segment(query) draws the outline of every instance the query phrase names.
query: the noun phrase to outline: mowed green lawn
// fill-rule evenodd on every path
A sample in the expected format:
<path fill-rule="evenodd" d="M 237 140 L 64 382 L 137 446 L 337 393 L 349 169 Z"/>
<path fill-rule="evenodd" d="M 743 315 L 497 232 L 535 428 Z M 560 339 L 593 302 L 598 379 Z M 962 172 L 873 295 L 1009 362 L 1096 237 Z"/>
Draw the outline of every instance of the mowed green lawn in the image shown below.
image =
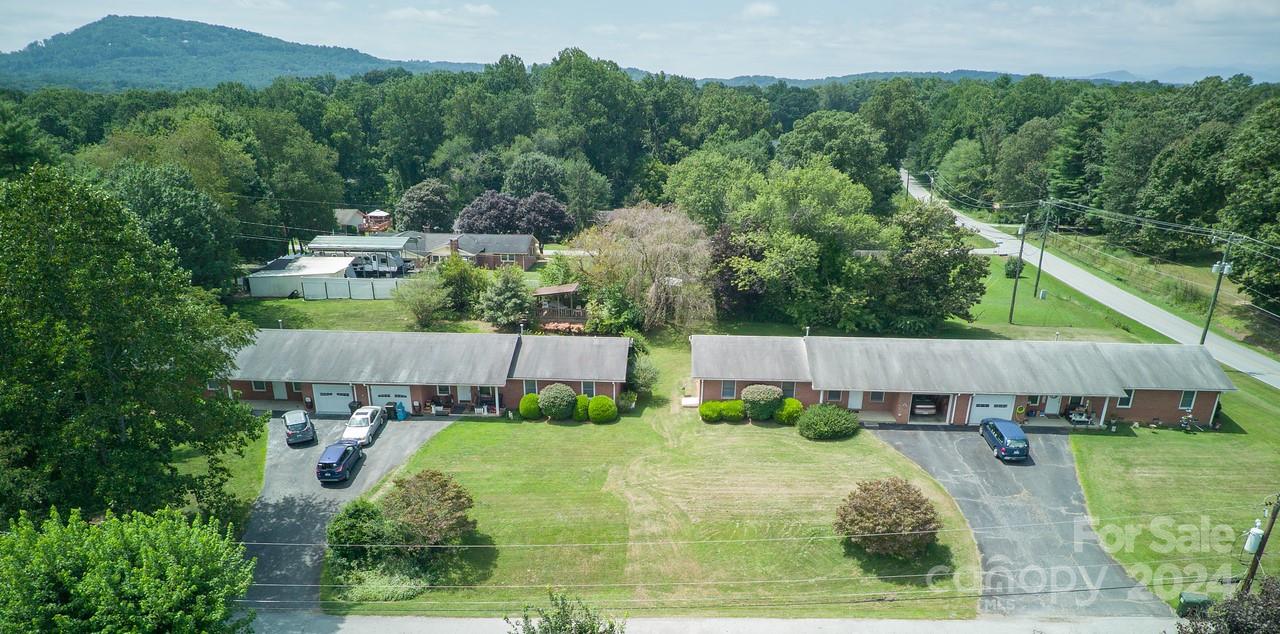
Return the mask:
<path fill-rule="evenodd" d="M 278 298 L 239 298 L 231 302 L 229 310 L 261 328 L 279 328 L 282 322 L 284 328 L 302 329 L 365 331 L 407 331 L 416 329 L 407 311 L 392 300 L 314 300 Z M 433 329 L 438 331 L 457 332 L 492 332 L 492 327 L 481 321 L 468 320 L 440 322 Z"/>
<path fill-rule="evenodd" d="M 240 452 L 229 452 L 224 458 L 224 463 L 231 475 L 225 486 L 225 490 L 232 500 L 232 507 L 225 519 L 233 524 L 237 534 L 243 531 L 251 506 L 258 496 L 263 484 L 267 442 L 265 424 L 263 430 Z M 207 470 L 207 459 L 188 447 L 176 449 L 176 466 L 180 473 L 204 474 Z M 188 510 L 195 512 L 196 508 L 193 500 Z"/>
<path fill-rule="evenodd" d="M 1096 527 L 1113 549 L 1113 554 L 1139 581 L 1205 575 L 1212 579 L 1242 574 L 1247 567 L 1238 537 L 1263 515 L 1263 500 L 1280 489 L 1280 391 L 1240 372 L 1229 370 L 1228 375 L 1240 391 L 1223 396 L 1224 428 L 1220 431 L 1189 434 L 1182 431 L 1122 428 L 1114 432 L 1074 433 L 1071 440 L 1090 513 L 1095 517 L 1152 516 L 1104 522 Z M 1205 586 L 1188 588 L 1175 585 L 1154 585 L 1152 590 L 1174 604 L 1180 589 L 1221 593 L 1223 585 L 1211 582 Z M 1280 548 L 1269 548 L 1262 569 L 1280 571 Z M 1122 531 L 1132 532 L 1132 537 L 1121 538 Z"/>
<path fill-rule="evenodd" d="M 654 355 L 663 372 L 657 395 L 641 411 L 608 425 L 462 421 L 439 433 L 403 467 L 403 474 L 429 467 L 451 473 L 473 494 L 480 535 L 471 542 L 498 546 L 466 551 L 466 565 L 444 584 L 479 587 L 428 590 L 412 601 L 387 604 L 328 604 L 332 610 L 366 612 L 407 610 L 458 615 L 511 614 L 527 604 L 542 604 L 549 588 L 558 588 L 612 612 L 633 615 L 871 616 L 921 618 L 970 618 L 977 607 L 972 597 L 947 598 L 951 585 L 929 591 L 922 583 L 934 565 L 947 565 L 972 578 L 978 568 L 976 547 L 954 502 L 926 473 L 868 432 L 842 442 L 817 443 L 800 438 L 795 429 L 767 424 L 705 424 L 678 406 L 678 384 L 689 372 L 689 351 L 686 339 L 674 338 L 655 346 Z M 918 484 L 938 506 L 946 528 L 937 547 L 922 561 L 898 562 L 846 551 L 831 529 L 836 506 L 858 481 L 898 474 Z"/>

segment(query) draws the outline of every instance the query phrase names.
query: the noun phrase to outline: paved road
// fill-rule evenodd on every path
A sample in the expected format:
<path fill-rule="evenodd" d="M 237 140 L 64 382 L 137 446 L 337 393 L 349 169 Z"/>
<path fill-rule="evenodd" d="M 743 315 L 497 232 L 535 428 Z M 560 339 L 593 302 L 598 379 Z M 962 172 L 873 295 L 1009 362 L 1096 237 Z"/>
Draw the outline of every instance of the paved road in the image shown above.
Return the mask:
<path fill-rule="evenodd" d="M 1026 617 L 1171 617 L 1170 607 L 1133 579 L 1101 548 L 1088 520 L 1067 434 L 1031 432 L 1032 458 L 1026 462 L 1005 464 L 996 459 L 975 427 L 930 427 L 923 429 L 877 429 L 875 433 L 928 471 L 954 497 L 973 530 L 982 558 L 984 596 L 979 601 L 980 614 Z M 1124 587 L 1117 590 L 1098 590 L 1113 587 Z"/>
<path fill-rule="evenodd" d="M 366 451 L 366 458 L 356 469 L 351 480 L 345 483 L 321 485 L 315 478 L 315 466 L 322 449 L 339 438 L 346 419 L 316 419 L 319 442 L 290 447 L 284 442 L 281 419 L 273 418 L 270 425 L 263 489 L 253 508 L 243 537 L 250 555 L 257 558 L 255 584 L 319 584 L 324 548 L 256 545 L 251 542 L 290 543 L 325 543 L 327 522 L 344 503 L 357 497 L 406 460 L 427 440 L 450 423 L 449 419 L 415 419 L 387 424 Z M 246 607 L 313 607 L 319 593 L 316 587 L 283 587 L 254 585 L 243 603 Z"/>
<path fill-rule="evenodd" d="M 1172 314 L 1134 295 L 1051 253 L 1044 253 L 1043 270 L 1061 281 L 1115 310 L 1181 343 L 1198 343 L 1203 324 L 1194 324 Z M 1210 332 L 1205 345 L 1219 362 L 1250 375 L 1280 389 L 1280 362 L 1227 338 Z M 978 221 L 955 211 L 959 224 L 978 229 L 984 237 L 1001 242 L 1000 253 L 1017 253 L 1019 240 L 987 224 Z M 931 198 L 931 193 L 903 171 L 908 183 L 908 190 L 916 199 L 926 200 Z M 1032 242 L 1028 242 L 1023 255 L 1028 262 L 1038 261 L 1041 250 Z"/>
<path fill-rule="evenodd" d="M 1178 620 L 1171 618 L 1077 618 L 1065 619 L 983 618 L 966 621 L 835 619 L 703 618 L 636 618 L 626 620 L 626 631 L 630 634 L 806 634 L 814 633 L 885 634 L 1023 634 L 1033 633 L 1050 634 L 1153 634 L 1174 632 Z M 507 634 L 511 629 L 500 619 L 476 619 L 433 617 L 375 616 L 334 616 L 303 612 L 259 613 L 255 626 L 258 632 L 288 634 L 319 634 L 330 633 L 353 634 Z"/>

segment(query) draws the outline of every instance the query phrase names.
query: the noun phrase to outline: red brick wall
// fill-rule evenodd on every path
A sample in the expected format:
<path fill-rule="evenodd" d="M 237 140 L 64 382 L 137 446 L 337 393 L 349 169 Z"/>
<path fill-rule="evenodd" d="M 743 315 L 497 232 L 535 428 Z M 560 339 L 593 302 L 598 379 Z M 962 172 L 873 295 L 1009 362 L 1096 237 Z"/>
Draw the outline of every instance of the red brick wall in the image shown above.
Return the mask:
<path fill-rule="evenodd" d="M 537 255 L 515 255 L 515 263 L 502 263 L 500 254 L 479 254 L 474 257 L 477 266 L 488 269 L 494 269 L 513 264 L 517 265 L 524 270 L 531 268 L 537 261 Z"/>
<path fill-rule="evenodd" d="M 968 417 L 972 402 L 972 394 L 960 394 L 953 397 L 955 401 L 953 423 L 958 424 L 968 424 Z"/>
<path fill-rule="evenodd" d="M 510 379 L 500 390 L 502 397 L 502 406 L 508 408 L 518 408 L 519 401 L 524 396 L 523 379 Z M 620 393 L 625 389 L 623 383 L 618 382 L 594 381 L 595 394 L 608 396 L 616 401 Z M 561 383 L 570 387 L 576 394 L 581 393 L 581 381 L 567 381 L 537 380 L 537 386 L 538 392 L 550 385 L 556 383 Z"/>
<path fill-rule="evenodd" d="M 1158 390 L 1136 390 L 1130 408 L 1121 408 L 1117 406 L 1118 398 L 1109 399 L 1107 419 L 1148 422 L 1158 418 L 1162 423 L 1177 423 L 1185 411 L 1178 408 L 1181 397 L 1181 391 Z M 1211 418 L 1218 393 L 1201 391 L 1197 393 L 1191 412 L 1193 416 L 1199 420 L 1207 423 Z"/>

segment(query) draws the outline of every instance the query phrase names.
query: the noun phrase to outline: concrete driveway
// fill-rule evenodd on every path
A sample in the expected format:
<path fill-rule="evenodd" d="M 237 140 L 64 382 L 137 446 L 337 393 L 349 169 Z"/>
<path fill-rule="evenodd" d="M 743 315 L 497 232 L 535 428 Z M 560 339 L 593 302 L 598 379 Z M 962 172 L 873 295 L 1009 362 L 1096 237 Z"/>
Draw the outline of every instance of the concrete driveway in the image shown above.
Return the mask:
<path fill-rule="evenodd" d="M 451 419 L 411 419 L 403 422 L 391 421 L 384 426 L 372 444 L 365 448 L 366 457 L 353 472 L 353 477 L 348 482 L 322 485 L 315 478 L 315 465 L 324 447 L 340 438 L 346 419 L 315 418 L 318 441 L 289 447 L 284 441 L 283 422 L 274 416 L 270 422 L 263 490 L 252 509 L 243 538 L 250 556 L 257 558 L 255 584 L 319 584 L 324 552 L 324 547 L 267 545 L 263 543 L 317 544 L 326 542 L 326 524 L 343 504 L 359 496 L 400 465 L 427 440 L 450 423 Z M 251 608 L 314 608 L 319 595 L 319 588 L 299 586 L 284 587 L 253 585 L 242 605 Z"/>
<path fill-rule="evenodd" d="M 1067 433 L 1028 431 L 1032 452 L 1028 462 L 1005 464 L 995 459 L 976 427 L 930 427 L 926 429 L 895 428 L 875 430 L 876 434 L 927 470 L 954 497 L 973 530 L 984 568 L 979 613 L 1022 617 L 1053 616 L 1094 617 L 1171 617 L 1170 607 L 1137 583 L 1101 547 L 1088 519 Z"/>

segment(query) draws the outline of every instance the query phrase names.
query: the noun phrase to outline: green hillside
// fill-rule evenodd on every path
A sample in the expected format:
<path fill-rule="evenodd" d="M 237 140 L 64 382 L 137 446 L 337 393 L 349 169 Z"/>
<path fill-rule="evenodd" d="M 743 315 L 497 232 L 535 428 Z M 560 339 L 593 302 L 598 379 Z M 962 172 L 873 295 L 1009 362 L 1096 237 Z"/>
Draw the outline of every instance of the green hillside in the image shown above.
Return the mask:
<path fill-rule="evenodd" d="M 401 67 L 414 72 L 480 70 L 481 64 L 467 63 L 385 60 L 348 48 L 298 44 L 244 30 L 198 22 L 156 17 L 109 16 L 79 28 L 32 44 L 19 51 L 0 55 L 0 86 L 28 89 L 46 85 L 61 85 L 90 90 L 115 90 L 127 88 L 180 88 L 213 86 L 223 81 L 236 81 L 253 86 L 265 86 L 278 76 L 311 76 L 326 74 L 344 77 L 378 69 Z"/>

